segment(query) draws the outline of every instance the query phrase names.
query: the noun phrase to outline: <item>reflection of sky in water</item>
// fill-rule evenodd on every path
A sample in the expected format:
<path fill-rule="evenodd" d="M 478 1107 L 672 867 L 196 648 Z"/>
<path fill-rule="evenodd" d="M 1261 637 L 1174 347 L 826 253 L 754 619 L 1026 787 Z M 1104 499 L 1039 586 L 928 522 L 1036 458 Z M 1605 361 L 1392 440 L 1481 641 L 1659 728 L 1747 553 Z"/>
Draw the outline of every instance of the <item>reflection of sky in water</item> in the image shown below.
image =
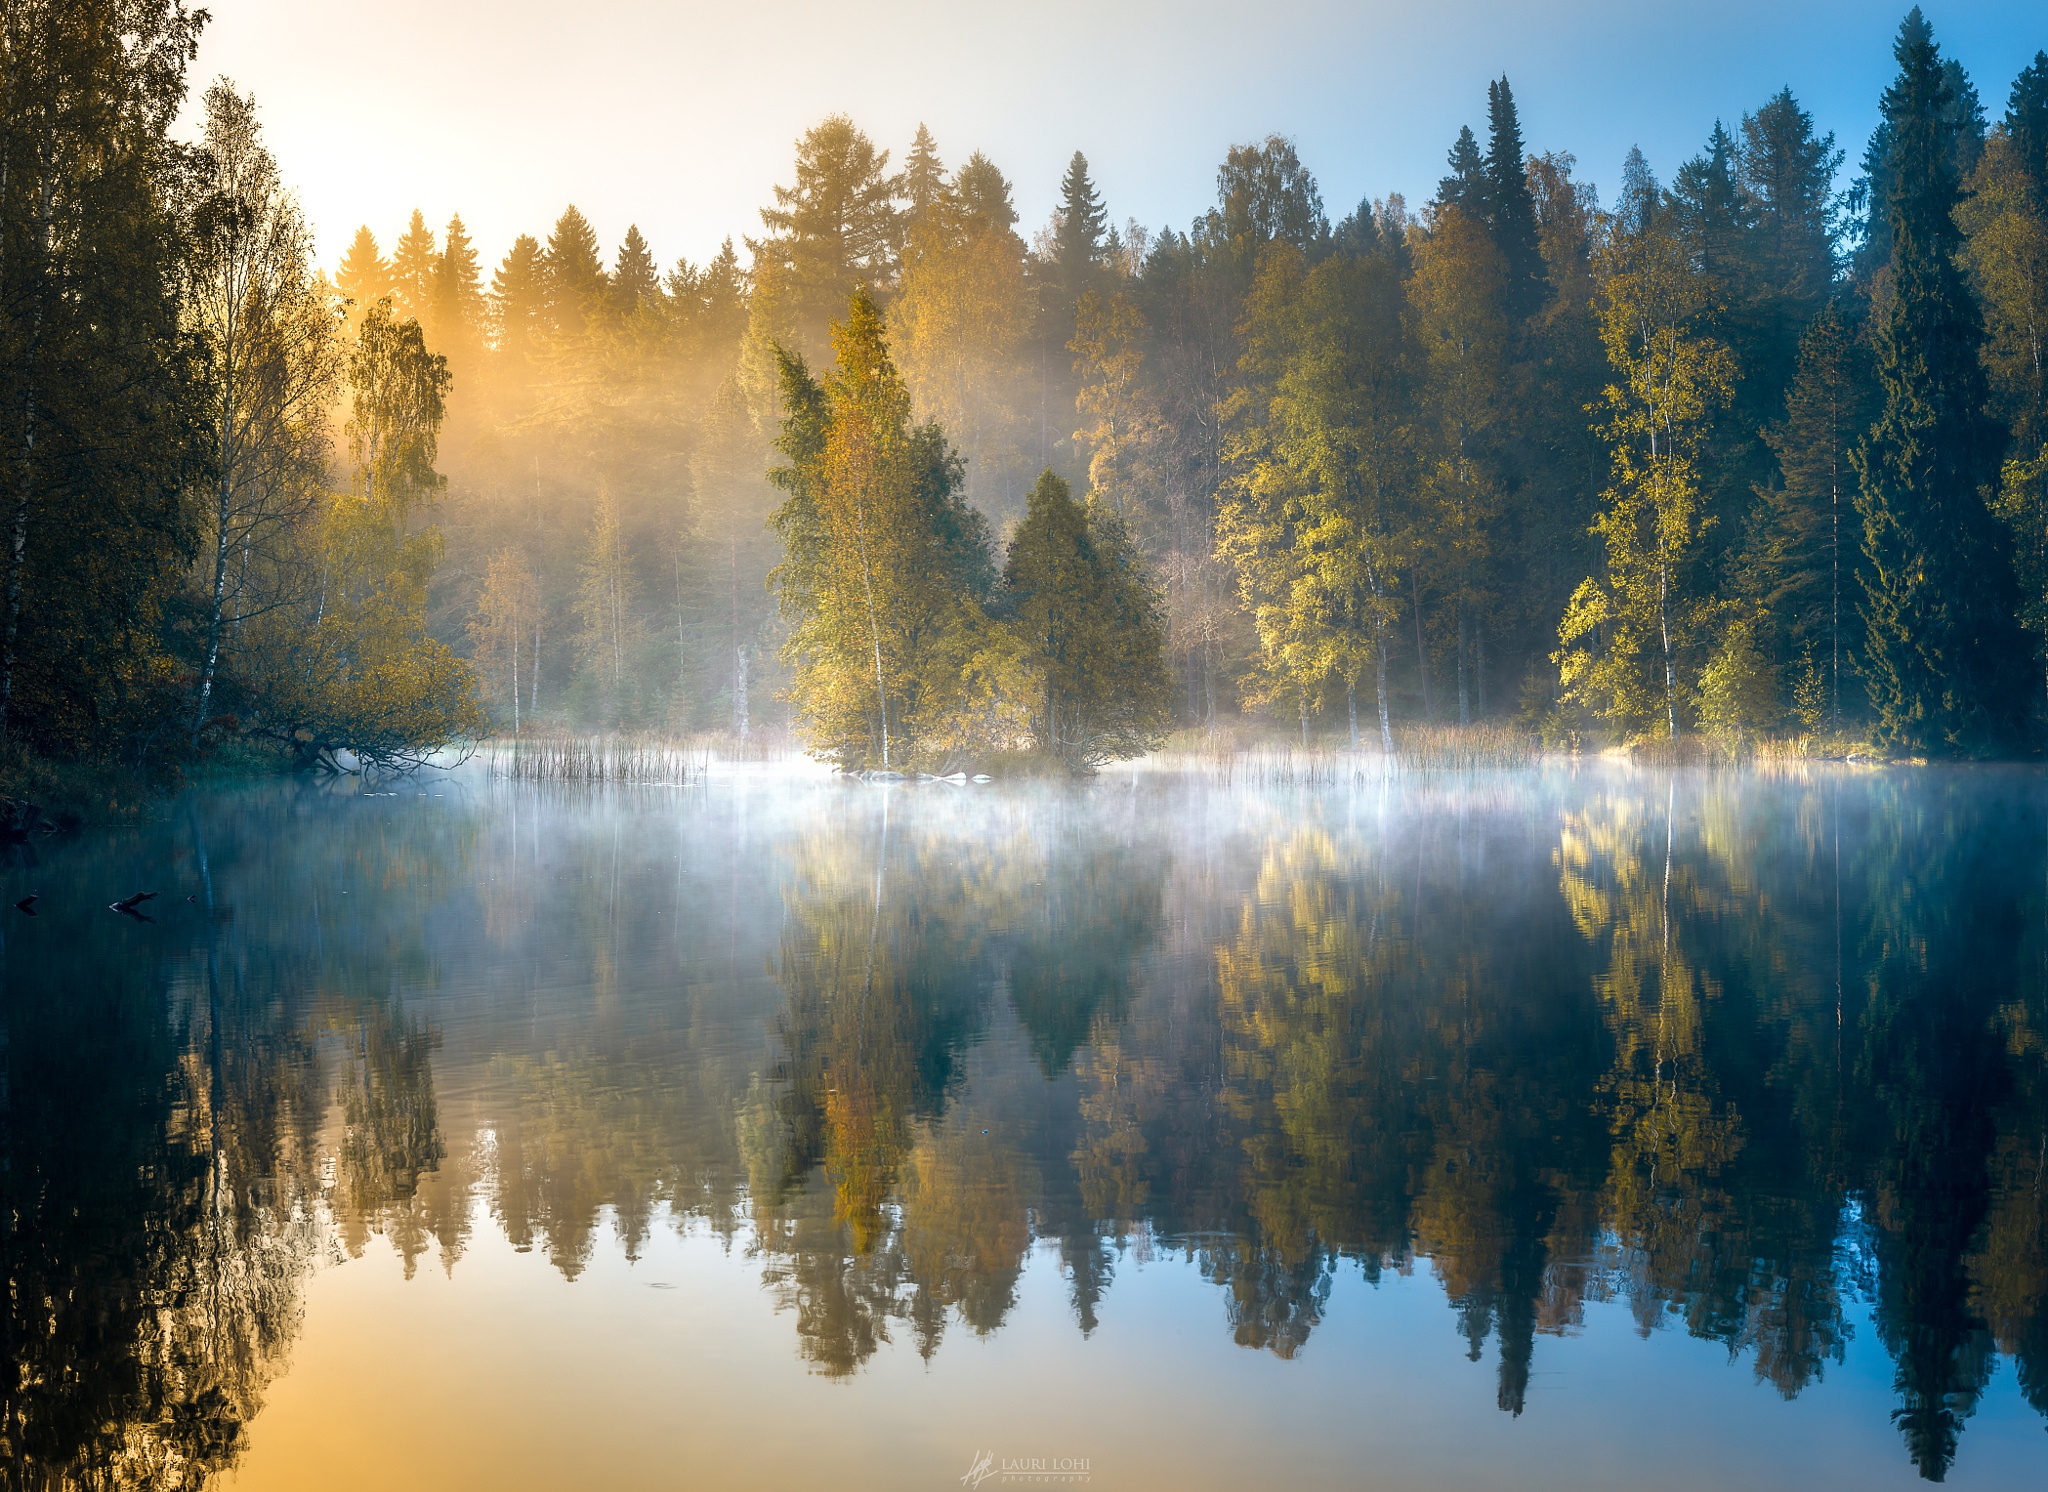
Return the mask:
<path fill-rule="evenodd" d="M 38 1299 L 49 1274 L 84 1285 L 29 1336 L 88 1367 L 19 1395 L 24 1451 L 42 1464 L 236 1466 L 232 1486 L 954 1485 L 973 1457 L 1086 1457 L 1098 1486 L 1901 1485 L 1918 1479 L 1905 1442 L 1959 1485 L 2013 1485 L 2042 1463 L 2040 1412 L 2048 1286 L 2042 1169 L 2048 792 L 2026 772 L 1663 778 L 1592 770 L 1299 794 L 1228 792 L 1141 772 L 1062 790 L 869 789 L 759 776 L 687 791 L 547 795 L 466 778 L 389 798 L 278 788 L 204 798 L 163 824 L 65 846 L 7 880 L 43 891 L 42 917 L 7 925 L 10 1172 L 43 1209 L 15 1283 Z M 154 927 L 115 921 L 103 903 L 145 885 L 165 891 Z M 109 1428 L 64 1440 L 86 1404 Z M 123 1342 L 143 1387 L 120 1386 Z"/>

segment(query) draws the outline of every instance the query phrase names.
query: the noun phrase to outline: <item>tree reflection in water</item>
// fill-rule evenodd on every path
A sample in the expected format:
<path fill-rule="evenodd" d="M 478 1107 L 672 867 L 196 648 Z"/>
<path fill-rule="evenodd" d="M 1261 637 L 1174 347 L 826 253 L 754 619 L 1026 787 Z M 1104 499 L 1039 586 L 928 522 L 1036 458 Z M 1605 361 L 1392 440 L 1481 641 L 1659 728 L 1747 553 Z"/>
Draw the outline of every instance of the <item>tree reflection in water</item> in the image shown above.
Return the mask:
<path fill-rule="evenodd" d="M 5 1169 L 10 1361 L 0 1446 L 8 1486 L 196 1486 L 230 1462 L 296 1330 L 307 1271 L 384 1236 L 411 1270 L 433 1248 L 452 1271 L 480 1217 L 575 1278 L 608 1220 L 631 1257 L 655 1226 L 708 1227 L 751 1251 L 814 1371 L 850 1375 L 899 1336 L 930 1358 L 950 1327 L 998 1332 L 1034 1247 L 1057 1257 L 1083 1334 L 1113 1307 L 1120 1257 L 1180 1253 L 1220 1292 L 1234 1341 L 1289 1359 L 1314 1339 L 1342 1272 L 1431 1271 L 1473 1358 L 1495 1357 L 1499 1409 L 1523 1414 L 1541 1337 L 1579 1330 L 1589 1302 L 1620 1301 L 1639 1325 L 1714 1341 L 1789 1399 L 1842 1363 L 1854 1318 L 1868 1311 L 1893 1365 L 1897 1429 L 1921 1474 L 1940 1480 L 2000 1357 L 2034 1408 L 2048 1414 L 2048 803 L 2024 773 L 1424 781 L 1381 794 L 1214 801 L 1188 785 L 939 807 L 850 796 L 741 864 L 740 829 L 705 812 L 703 833 L 730 838 L 732 887 L 653 895 L 667 859 L 628 839 L 603 798 L 560 810 L 545 900 L 539 841 L 503 810 L 341 825 L 301 802 L 212 811 L 182 827 L 174 852 L 202 893 L 149 959 L 48 895 L 49 918 L 7 948 Z M 470 1022 L 460 1118 L 448 1129 L 448 1049 L 431 1009 L 455 926 L 494 1005 Z M 341 906 L 331 888 L 373 865 L 378 893 Z M 279 814 L 321 826 L 280 849 Z M 723 975 L 692 951 L 732 944 Z"/>

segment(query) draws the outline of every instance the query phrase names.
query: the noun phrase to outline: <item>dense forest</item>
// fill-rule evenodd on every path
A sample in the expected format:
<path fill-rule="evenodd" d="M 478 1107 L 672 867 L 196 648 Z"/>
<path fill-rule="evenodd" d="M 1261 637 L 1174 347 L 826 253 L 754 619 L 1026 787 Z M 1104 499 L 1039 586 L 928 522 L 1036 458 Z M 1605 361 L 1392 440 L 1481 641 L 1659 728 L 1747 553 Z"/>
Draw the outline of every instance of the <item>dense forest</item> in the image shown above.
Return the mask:
<path fill-rule="evenodd" d="M 937 764 L 1026 743 L 1084 765 L 1241 711 L 1360 742 L 1420 723 L 1508 722 L 1555 745 L 1661 736 L 1785 734 L 1917 755 L 2034 750 L 2048 708 L 2048 53 L 2015 79 L 1997 121 L 1916 8 L 1900 27 L 1879 126 L 1840 192 L 1845 153 L 1786 89 L 1710 135 L 1665 185 L 1633 151 L 1607 204 L 1568 152 L 1527 149 L 1507 78 L 1488 83 L 1485 131 L 1461 130 L 1431 200 L 1369 199 L 1334 220 L 1291 142 L 1277 135 L 1227 152 L 1214 204 L 1182 230 L 1115 223 L 1077 150 L 1050 220 L 1027 239 L 1003 171 L 978 152 L 950 167 L 922 128 L 899 163 L 844 116 L 810 129 L 753 236 L 665 269 L 636 227 L 608 254 L 575 206 L 489 267 L 458 216 L 437 231 L 419 212 L 384 248 L 367 226 L 325 271 L 249 97 L 215 82 L 195 145 L 172 138 L 201 19 L 176 7 L 48 2 L 33 47 L 8 33 L 0 194 L 0 419 L 9 472 L 0 730 L 15 747 L 173 767 L 232 739 L 268 738 L 307 760 L 404 761 L 491 728 L 749 733 L 792 720 L 810 747 L 848 765 Z M 848 512 L 890 555 L 857 550 L 866 624 L 847 609 L 833 470 L 852 442 L 895 463 Z M 1045 589 L 1079 565 L 1087 594 Z"/>

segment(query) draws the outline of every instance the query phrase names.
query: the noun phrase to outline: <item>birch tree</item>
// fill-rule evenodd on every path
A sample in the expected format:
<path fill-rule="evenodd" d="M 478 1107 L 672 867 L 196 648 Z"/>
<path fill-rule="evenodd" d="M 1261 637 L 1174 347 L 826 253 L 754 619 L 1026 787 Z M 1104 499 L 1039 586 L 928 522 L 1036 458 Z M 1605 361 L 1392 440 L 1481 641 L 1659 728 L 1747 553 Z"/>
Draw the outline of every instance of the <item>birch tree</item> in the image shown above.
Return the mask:
<path fill-rule="evenodd" d="M 1656 224 L 1640 234 L 1623 233 L 1609 246 L 1601 335 L 1615 377 L 1604 392 L 1612 476 L 1592 528 L 1605 545 L 1605 576 L 1584 579 L 1573 594 L 1559 628 L 1558 663 L 1564 698 L 1629 731 L 1656 728 L 1676 738 L 1693 682 L 1685 677 L 1716 616 L 1712 590 L 1701 570 L 1703 537 L 1712 523 L 1703 511 L 1699 463 L 1717 411 L 1730 399 L 1737 372 L 1727 347 L 1706 331 L 1712 310 L 1706 280 L 1697 273 L 1674 236 Z"/>
<path fill-rule="evenodd" d="M 200 392 L 212 460 L 201 549 L 205 633 L 191 727 L 195 741 L 207 721 L 224 642 L 254 612 L 295 601 L 299 569 L 293 563 L 295 530 L 311 514 L 330 456 L 326 421 L 339 370 L 339 329 L 311 271 L 311 236 L 296 202 L 281 183 L 275 160 L 262 143 L 253 100 L 222 79 L 206 90 L 206 124 L 197 163 L 201 186 L 190 217 L 184 279 L 186 319 L 205 354 Z"/>

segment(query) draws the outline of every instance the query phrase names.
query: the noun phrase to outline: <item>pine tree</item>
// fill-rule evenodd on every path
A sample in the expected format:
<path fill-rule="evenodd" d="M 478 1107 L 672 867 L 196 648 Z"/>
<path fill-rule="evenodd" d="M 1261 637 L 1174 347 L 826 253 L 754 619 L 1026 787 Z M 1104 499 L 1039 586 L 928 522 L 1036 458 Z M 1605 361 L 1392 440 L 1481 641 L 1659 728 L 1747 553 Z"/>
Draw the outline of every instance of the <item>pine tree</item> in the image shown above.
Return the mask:
<path fill-rule="evenodd" d="M 1717 282 L 1718 293 L 1725 299 L 1743 297 L 1748 287 L 1739 282 L 1743 270 L 1747 215 L 1735 181 L 1735 143 L 1718 120 L 1710 136 L 1707 153 L 1683 164 L 1674 178 L 1669 201 L 1675 220 L 1672 228 L 1685 240 L 1698 271 Z"/>
<path fill-rule="evenodd" d="M 1830 296 L 1837 265 L 1838 233 L 1833 206 L 1833 178 L 1843 159 L 1831 135 L 1815 135 L 1812 119 L 1786 88 L 1742 120 L 1737 175 L 1746 230 L 1740 252 L 1743 262 L 1741 319 L 1748 343 L 1743 400 L 1761 423 L 1774 418 L 1799 359 L 1799 337 Z"/>
<path fill-rule="evenodd" d="M 1460 725 L 1470 725 L 1479 659 L 1478 643 L 1492 599 L 1488 568 L 1500 515 L 1502 489 L 1492 443 L 1507 387 L 1510 293 L 1503 257 L 1483 226 L 1459 209 L 1441 212 L 1433 232 L 1419 250 L 1409 290 L 1411 317 L 1426 369 L 1418 422 L 1425 463 L 1424 504 L 1412 543 L 1418 660 L 1426 678 L 1428 646 L 1421 617 L 1424 584 L 1451 612 Z"/>
<path fill-rule="evenodd" d="M 2048 121 L 2029 116 L 2048 112 L 2048 57 L 2016 81 L 2005 119 L 1989 141 L 1956 215 L 1967 238 L 1963 257 L 1984 315 L 1987 336 L 1983 354 L 1992 409 L 2010 431 L 1996 505 L 2016 541 L 2013 557 L 2024 597 L 2022 615 L 2048 661 L 2048 355 L 2048 184 L 2033 133 Z"/>
<path fill-rule="evenodd" d="M 2014 579 L 1988 503 L 2004 437 L 1985 409 L 1987 390 L 1981 361 L 1982 324 L 1958 262 L 1957 115 L 1952 87 L 1930 30 L 1916 7 L 1902 27 L 1895 51 L 1901 73 L 1882 98 L 1888 173 L 1884 217 L 1888 230 L 1891 293 L 1876 330 L 1878 377 L 1884 403 L 1876 423 L 1855 454 L 1865 553 L 1865 671 L 1882 742 L 1894 748 L 1920 752 L 1975 752 L 2011 740 L 2025 702 L 2015 676 Z"/>
<path fill-rule="evenodd" d="M 1809 308 L 1801 324 L 1828 293 L 1836 268 L 1837 231 L 1832 217 L 1831 186 L 1843 158 L 1832 134 L 1815 135 L 1811 115 L 1802 109 L 1788 87 L 1743 119 L 1737 176 L 1747 210 L 1755 222 L 1760 278 L 1788 303 Z"/>
<path fill-rule="evenodd" d="M 1536 215 L 1526 173 L 1518 112 L 1506 76 L 1489 84 L 1489 145 L 1484 164 L 1484 218 L 1506 270 L 1506 305 L 1511 315 L 1526 318 L 1541 306 L 1546 293 L 1545 268 L 1539 246 Z"/>
<path fill-rule="evenodd" d="M 390 263 L 390 282 L 399 313 L 427 325 L 431 322 L 434 301 L 433 282 L 439 256 L 433 233 L 428 227 L 421 211 L 416 208 L 412 213 L 406 230 L 395 244 Z"/>

